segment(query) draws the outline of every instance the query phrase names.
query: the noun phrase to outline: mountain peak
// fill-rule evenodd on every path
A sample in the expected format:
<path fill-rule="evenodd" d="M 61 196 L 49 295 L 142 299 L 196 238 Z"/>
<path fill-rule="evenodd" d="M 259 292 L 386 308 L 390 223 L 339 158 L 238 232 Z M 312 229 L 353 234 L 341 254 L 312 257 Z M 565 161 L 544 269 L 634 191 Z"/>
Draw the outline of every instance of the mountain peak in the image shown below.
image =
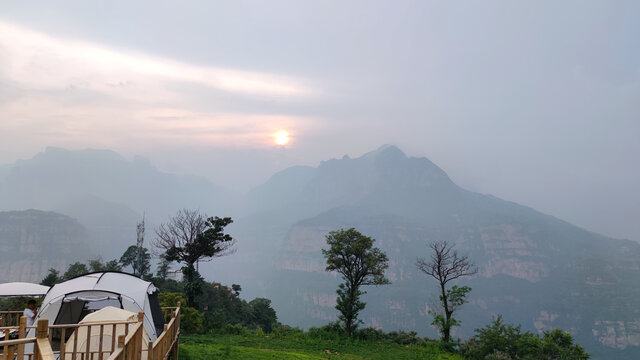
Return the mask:
<path fill-rule="evenodd" d="M 381 157 L 392 158 L 406 159 L 407 157 L 404 152 L 400 150 L 397 146 L 388 144 L 386 144 L 381 146 L 377 149 L 373 151 L 367 153 L 362 156 L 362 158 L 377 158 Z"/>

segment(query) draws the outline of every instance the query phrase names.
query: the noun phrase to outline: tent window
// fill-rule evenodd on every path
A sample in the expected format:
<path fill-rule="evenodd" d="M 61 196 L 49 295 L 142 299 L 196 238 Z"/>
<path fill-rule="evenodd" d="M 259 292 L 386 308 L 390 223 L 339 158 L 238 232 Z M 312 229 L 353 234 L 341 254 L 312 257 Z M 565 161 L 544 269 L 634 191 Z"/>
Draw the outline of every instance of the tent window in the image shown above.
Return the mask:
<path fill-rule="evenodd" d="M 110 296 L 97 299 L 74 297 L 69 297 L 64 299 L 55 321 L 54 324 L 77 324 L 87 315 L 108 306 L 113 306 L 122 309 L 121 301 L 118 297 Z M 61 337 L 61 329 L 52 329 L 52 338 L 59 341 Z M 69 330 L 74 328 L 70 328 L 66 331 L 65 340 L 68 340 L 73 332 Z"/>
<path fill-rule="evenodd" d="M 93 301 L 89 298 L 81 298 L 65 299 L 63 302 L 57 317 L 54 323 L 57 324 L 77 324 L 87 315 L 108 306 L 112 306 L 118 308 L 122 308 L 121 300 L 116 297 L 105 297 Z"/>

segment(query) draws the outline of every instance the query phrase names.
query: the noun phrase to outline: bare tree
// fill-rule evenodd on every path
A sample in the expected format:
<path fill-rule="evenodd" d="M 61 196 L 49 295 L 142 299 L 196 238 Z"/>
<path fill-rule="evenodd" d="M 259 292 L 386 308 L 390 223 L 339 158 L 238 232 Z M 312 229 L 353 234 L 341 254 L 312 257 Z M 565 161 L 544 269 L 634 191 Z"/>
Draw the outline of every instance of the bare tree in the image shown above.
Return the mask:
<path fill-rule="evenodd" d="M 423 258 L 418 258 L 416 265 L 421 271 L 437 280 L 440 286 L 440 302 L 443 308 L 444 314 L 440 314 L 434 313 L 434 320 L 432 324 L 438 326 L 442 334 L 442 338 L 444 342 L 449 342 L 451 328 L 459 324 L 457 320 L 451 316 L 460 306 L 466 302 L 465 297 L 472 289 L 466 285 L 462 287 L 454 286 L 448 290 L 446 286 L 448 282 L 464 276 L 470 276 L 477 273 L 477 269 L 473 264 L 469 262 L 467 256 L 459 256 L 453 248 L 455 244 L 450 244 L 446 241 L 430 243 L 429 248 L 433 251 L 428 262 Z"/>
<path fill-rule="evenodd" d="M 201 291 L 201 278 L 195 266 L 198 261 L 209 261 L 217 257 L 228 255 L 234 252 L 235 240 L 229 235 L 224 233 L 224 227 L 233 222 L 231 218 L 208 217 L 196 210 L 182 209 L 167 222 L 160 225 L 156 232 L 155 246 L 165 251 L 163 257 L 168 261 L 177 261 L 185 265 L 182 269 L 186 279 L 185 290 L 189 307 L 194 305 L 196 295 Z"/>

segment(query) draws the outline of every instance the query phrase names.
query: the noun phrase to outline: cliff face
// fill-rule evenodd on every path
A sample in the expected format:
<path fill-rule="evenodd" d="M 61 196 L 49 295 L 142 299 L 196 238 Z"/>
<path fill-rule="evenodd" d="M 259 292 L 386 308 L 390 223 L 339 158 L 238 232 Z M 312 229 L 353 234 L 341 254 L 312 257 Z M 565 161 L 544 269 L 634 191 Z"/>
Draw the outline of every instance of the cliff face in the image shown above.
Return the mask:
<path fill-rule="evenodd" d="M 110 150 L 72 150 L 50 147 L 28 160 L 20 160 L 9 166 L 0 166 L 0 211 L 10 211 L 20 209 L 36 209 L 53 211 L 71 216 L 85 226 L 93 249 L 106 258 L 119 257 L 135 239 L 136 224 L 144 215 L 150 225 L 159 223 L 182 208 L 195 208 L 211 214 L 233 215 L 230 208 L 237 203 L 227 192 L 203 178 L 170 174 L 158 170 L 148 160 L 137 157 L 130 161 Z"/>
<path fill-rule="evenodd" d="M 632 354 L 640 355 L 639 337 L 640 305 L 640 245 L 634 242 L 607 238 L 584 230 L 526 207 L 489 196 L 470 192 L 456 186 L 443 171 L 426 159 L 408 158 L 396 148 L 386 147 L 357 159 L 331 160 L 312 170 L 306 169 L 304 182 L 297 176 L 296 193 L 321 194 L 318 198 L 331 200 L 331 206 L 312 198 L 285 194 L 282 199 L 291 199 L 289 204 L 280 204 L 282 208 L 300 208 L 305 217 L 292 224 L 276 257 L 275 265 L 280 271 L 277 281 L 295 289 L 295 296 L 283 298 L 274 292 L 270 294 L 279 310 L 287 309 L 281 317 L 283 321 L 305 326 L 320 325 L 335 317 L 335 292 L 339 279 L 324 271 L 325 265 L 320 250 L 326 247 L 325 236 L 329 230 L 353 227 L 377 240 L 376 245 L 386 252 L 390 260 L 388 275 L 393 285 L 365 289 L 367 306 L 361 317 L 367 325 L 391 329 L 415 329 L 426 335 L 435 336 L 427 310 L 437 302 L 436 283 L 415 268 L 416 257 L 429 257 L 428 243 L 443 240 L 453 243 L 479 267 L 479 273 L 472 278 L 461 279 L 458 284 L 471 286 L 470 303 L 462 308 L 458 316 L 464 325 L 458 330 L 458 336 L 471 336 L 474 328 L 485 326 L 494 314 L 502 314 L 507 322 L 522 324 L 525 329 L 540 332 L 553 328 L 561 328 L 572 333 L 576 339 L 598 358 L 624 358 Z M 327 194 L 333 188 L 340 194 L 362 182 L 362 186 L 352 196 L 338 197 Z M 286 178 L 274 176 L 286 194 Z M 331 179 L 330 186 L 321 185 L 323 179 Z M 314 215 L 308 216 L 307 209 L 318 209 Z M 274 285 L 273 289 L 282 292 L 283 286 Z"/>
<path fill-rule="evenodd" d="M 76 220 L 60 214 L 35 210 L 0 212 L 0 262 L 4 265 L 0 274 L 0 282 L 18 281 L 35 282 L 42 280 L 50 268 L 64 270 L 68 264 L 85 259 L 88 255 L 88 247 L 85 241 L 86 233 L 84 228 Z"/>

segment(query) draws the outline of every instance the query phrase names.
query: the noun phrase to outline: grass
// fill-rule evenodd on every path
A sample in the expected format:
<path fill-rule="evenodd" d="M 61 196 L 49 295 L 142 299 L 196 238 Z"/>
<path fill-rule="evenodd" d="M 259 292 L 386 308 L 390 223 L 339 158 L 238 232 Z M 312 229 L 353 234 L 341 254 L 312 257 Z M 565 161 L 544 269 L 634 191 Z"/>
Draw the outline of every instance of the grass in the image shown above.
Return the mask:
<path fill-rule="evenodd" d="M 181 335 L 180 354 L 180 359 L 189 360 L 219 359 L 232 360 L 262 360 L 266 359 L 299 360 L 322 360 L 326 359 L 345 360 L 410 360 L 414 359 L 429 360 L 461 360 L 461 357 L 441 352 L 436 345 L 401 345 L 389 342 L 334 340 L 326 340 L 304 336 L 289 335 L 285 336 L 273 336 L 251 333 L 240 335 Z"/>

